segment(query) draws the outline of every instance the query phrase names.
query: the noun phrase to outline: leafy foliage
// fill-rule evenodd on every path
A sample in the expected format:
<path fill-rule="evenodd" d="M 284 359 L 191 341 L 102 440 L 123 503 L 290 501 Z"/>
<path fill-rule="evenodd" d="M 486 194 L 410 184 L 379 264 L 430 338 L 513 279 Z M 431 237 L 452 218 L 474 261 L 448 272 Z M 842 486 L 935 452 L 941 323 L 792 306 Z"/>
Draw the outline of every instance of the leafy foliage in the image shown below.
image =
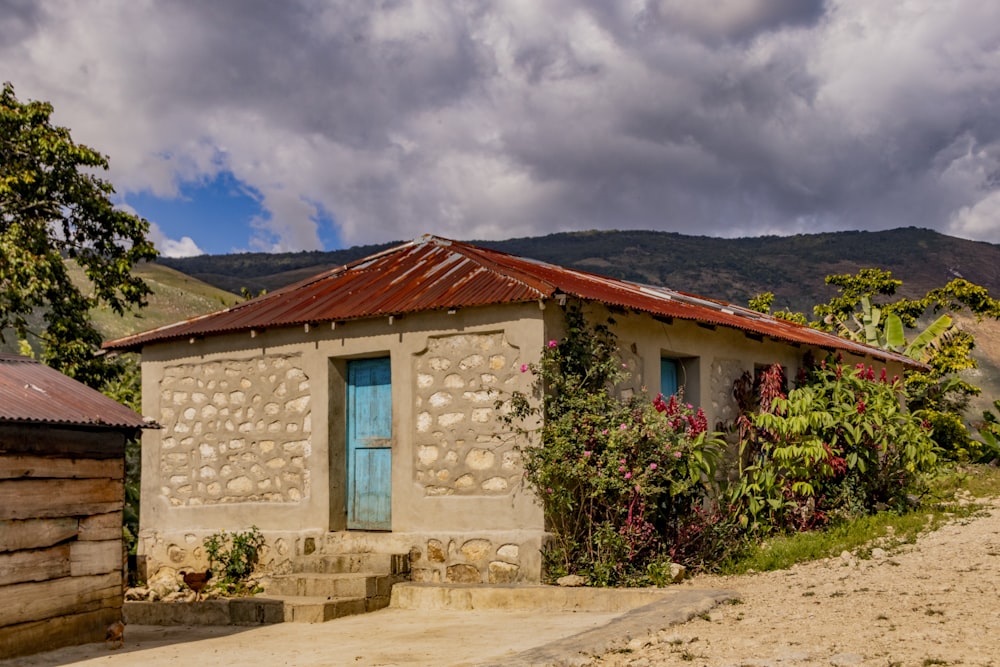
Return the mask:
<path fill-rule="evenodd" d="M 246 583 L 258 562 L 261 549 L 264 545 L 264 537 L 255 525 L 250 530 L 229 534 L 225 530 L 211 535 L 203 540 L 211 569 L 220 573 L 220 580 L 218 584 L 229 593 L 239 593 L 246 592 Z"/>
<path fill-rule="evenodd" d="M 728 497 L 742 524 L 752 532 L 765 533 L 787 529 L 803 530 L 821 526 L 835 516 L 858 516 L 889 508 L 904 510 L 911 496 L 922 492 L 922 473 L 934 468 L 936 457 L 927 424 L 901 407 L 903 388 L 900 378 L 888 378 L 884 368 L 877 375 L 873 367 L 846 368 L 840 361 L 824 361 L 806 369 L 797 387 L 785 396 L 774 378 L 782 373 L 779 366 L 771 366 L 756 385 L 763 399 L 741 418 L 741 437 L 738 478 L 728 489 Z M 736 383 L 735 392 L 746 410 L 746 377 Z"/>
<path fill-rule="evenodd" d="M 684 559 L 694 565 L 706 560 L 699 548 L 727 549 L 733 545 L 711 535 L 718 524 L 698 511 L 713 476 L 723 441 L 708 431 L 704 413 L 680 402 L 676 396 L 622 400 L 614 397 L 614 388 L 626 379 L 615 338 L 606 325 L 589 326 L 578 306 L 566 308 L 567 335 L 560 341 L 549 341 L 538 364 L 527 365 L 523 370 L 534 374 L 536 396 L 541 398 L 540 409 L 524 394 L 514 393 L 507 422 L 526 424 L 541 414 L 540 444 L 521 449 L 527 479 L 541 500 L 553 541 L 546 552 L 549 577 L 569 573 L 583 574 L 594 585 L 663 583 L 670 562 Z"/>
<path fill-rule="evenodd" d="M 147 238 L 148 222 L 114 207 L 109 198 L 113 191 L 111 184 L 95 175 L 93 170 L 107 170 L 107 158 L 90 148 L 73 142 L 68 129 L 50 124 L 52 106 L 44 102 L 18 102 L 11 84 L 5 83 L 0 94 L 0 332 L 11 329 L 18 338 L 32 341 L 44 363 L 97 389 L 122 370 L 116 363 L 96 354 L 102 339 L 87 317 L 91 308 L 102 304 L 120 315 L 133 306 L 142 305 L 149 291 L 145 283 L 130 272 L 135 263 L 154 258 L 157 253 Z M 74 260 L 83 270 L 92 290 L 87 294 L 74 286 L 67 269 L 66 258 Z M 33 328 L 30 321 L 40 313 L 43 327 Z"/>
<path fill-rule="evenodd" d="M 977 461 L 991 463 L 1000 461 L 1000 415 L 1000 398 L 992 402 L 996 413 L 990 410 L 983 411 L 983 419 L 976 426 L 982 441 L 971 458 Z"/>

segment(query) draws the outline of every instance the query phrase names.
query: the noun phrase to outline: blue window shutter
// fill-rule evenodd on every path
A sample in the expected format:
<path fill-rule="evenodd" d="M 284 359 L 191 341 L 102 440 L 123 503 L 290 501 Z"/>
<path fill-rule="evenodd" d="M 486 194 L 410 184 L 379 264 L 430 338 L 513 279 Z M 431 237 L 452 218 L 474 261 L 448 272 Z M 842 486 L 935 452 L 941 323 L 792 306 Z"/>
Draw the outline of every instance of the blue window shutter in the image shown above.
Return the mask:
<path fill-rule="evenodd" d="M 660 371 L 661 371 L 660 382 L 660 391 L 665 397 L 676 394 L 679 388 L 678 379 L 678 364 L 677 360 L 668 358 L 661 358 Z"/>

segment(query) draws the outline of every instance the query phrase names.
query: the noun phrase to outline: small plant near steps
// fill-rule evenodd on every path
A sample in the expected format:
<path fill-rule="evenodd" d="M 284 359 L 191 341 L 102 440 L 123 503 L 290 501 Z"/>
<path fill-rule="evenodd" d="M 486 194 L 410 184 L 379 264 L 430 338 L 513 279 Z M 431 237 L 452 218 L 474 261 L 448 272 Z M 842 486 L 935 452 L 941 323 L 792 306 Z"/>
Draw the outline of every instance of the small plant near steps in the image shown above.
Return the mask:
<path fill-rule="evenodd" d="M 264 544 L 264 537 L 254 524 L 250 530 L 228 534 L 225 530 L 213 534 L 204 540 L 204 546 L 209 558 L 210 569 L 219 575 L 218 581 L 213 587 L 225 596 L 243 596 L 256 594 L 262 591 L 260 587 L 248 582 L 259 560 L 260 551 Z"/>

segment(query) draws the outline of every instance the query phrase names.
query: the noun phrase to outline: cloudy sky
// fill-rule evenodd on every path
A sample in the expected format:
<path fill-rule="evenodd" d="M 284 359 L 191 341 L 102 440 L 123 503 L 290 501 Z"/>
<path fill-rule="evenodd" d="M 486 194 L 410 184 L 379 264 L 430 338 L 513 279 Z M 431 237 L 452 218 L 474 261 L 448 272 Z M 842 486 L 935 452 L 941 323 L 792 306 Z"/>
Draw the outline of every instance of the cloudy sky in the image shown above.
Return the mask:
<path fill-rule="evenodd" d="M 108 154 L 120 201 L 151 221 L 157 245 L 167 254 L 325 249 L 411 238 L 427 232 L 460 239 L 496 239 L 584 229 L 651 229 L 727 237 L 918 226 L 1000 244 L 1000 2 L 977 0 L 602 0 L 253 1 L 249 0 L 0 0 L 0 79 L 11 81 L 19 98 L 52 101 L 55 122 L 70 128 L 75 139 Z"/>

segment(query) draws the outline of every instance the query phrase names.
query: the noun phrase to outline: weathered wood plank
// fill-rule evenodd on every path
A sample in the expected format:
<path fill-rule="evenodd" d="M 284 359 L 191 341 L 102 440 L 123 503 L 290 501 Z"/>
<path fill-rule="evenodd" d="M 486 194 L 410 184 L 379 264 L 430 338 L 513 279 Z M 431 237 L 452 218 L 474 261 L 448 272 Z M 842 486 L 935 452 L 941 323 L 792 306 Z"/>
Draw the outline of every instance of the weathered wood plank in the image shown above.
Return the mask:
<path fill-rule="evenodd" d="M 119 511 L 86 517 L 79 520 L 79 526 L 78 539 L 84 541 L 93 540 L 98 541 L 115 539 L 120 540 L 123 534 L 123 513 Z"/>
<path fill-rule="evenodd" d="M 118 511 L 124 506 L 124 486 L 122 480 L 102 479 L 65 480 L 7 480 L 0 483 L 0 520 L 58 517 L 63 516 L 83 516 Z"/>
<path fill-rule="evenodd" d="M 0 627 L 0 660 L 46 651 L 67 646 L 72 646 L 104 641 L 107 626 L 121 618 L 122 610 L 120 606 L 103 608 L 93 611 L 4 627 Z"/>
<path fill-rule="evenodd" d="M 23 478 L 111 478 L 115 479 L 124 477 L 124 459 L 97 459 L 65 458 L 19 455 L 0 456 L 0 479 Z"/>
<path fill-rule="evenodd" d="M 0 552 L 14 551 L 47 547 L 60 543 L 77 536 L 80 522 L 77 518 L 69 517 L 54 518 L 0 521 Z M 120 533 L 120 513 L 118 513 L 119 519 L 119 535 Z"/>
<path fill-rule="evenodd" d="M 69 576 L 71 574 L 70 547 L 69 543 L 45 549 L 22 551 L 0 554 L 0 586 L 22 582 L 41 581 Z"/>
<path fill-rule="evenodd" d="M 114 430 L 93 429 L 15 424 L 0 425 L 0 451 L 15 454 L 37 455 L 42 452 L 49 456 L 63 456 L 85 458 L 119 458 L 124 457 L 125 433 Z"/>
<path fill-rule="evenodd" d="M 123 568 L 123 553 L 121 539 L 104 541 L 77 541 L 70 543 L 70 574 L 74 577 L 103 574 L 116 571 L 121 572 Z"/>
<path fill-rule="evenodd" d="M 0 599 L 3 603 L 0 607 L 0 627 L 45 619 L 68 614 L 83 613 L 107 607 L 121 606 L 123 598 L 121 572 L 82 577 L 70 577 L 35 583 L 23 583 L 0 587 Z"/>

